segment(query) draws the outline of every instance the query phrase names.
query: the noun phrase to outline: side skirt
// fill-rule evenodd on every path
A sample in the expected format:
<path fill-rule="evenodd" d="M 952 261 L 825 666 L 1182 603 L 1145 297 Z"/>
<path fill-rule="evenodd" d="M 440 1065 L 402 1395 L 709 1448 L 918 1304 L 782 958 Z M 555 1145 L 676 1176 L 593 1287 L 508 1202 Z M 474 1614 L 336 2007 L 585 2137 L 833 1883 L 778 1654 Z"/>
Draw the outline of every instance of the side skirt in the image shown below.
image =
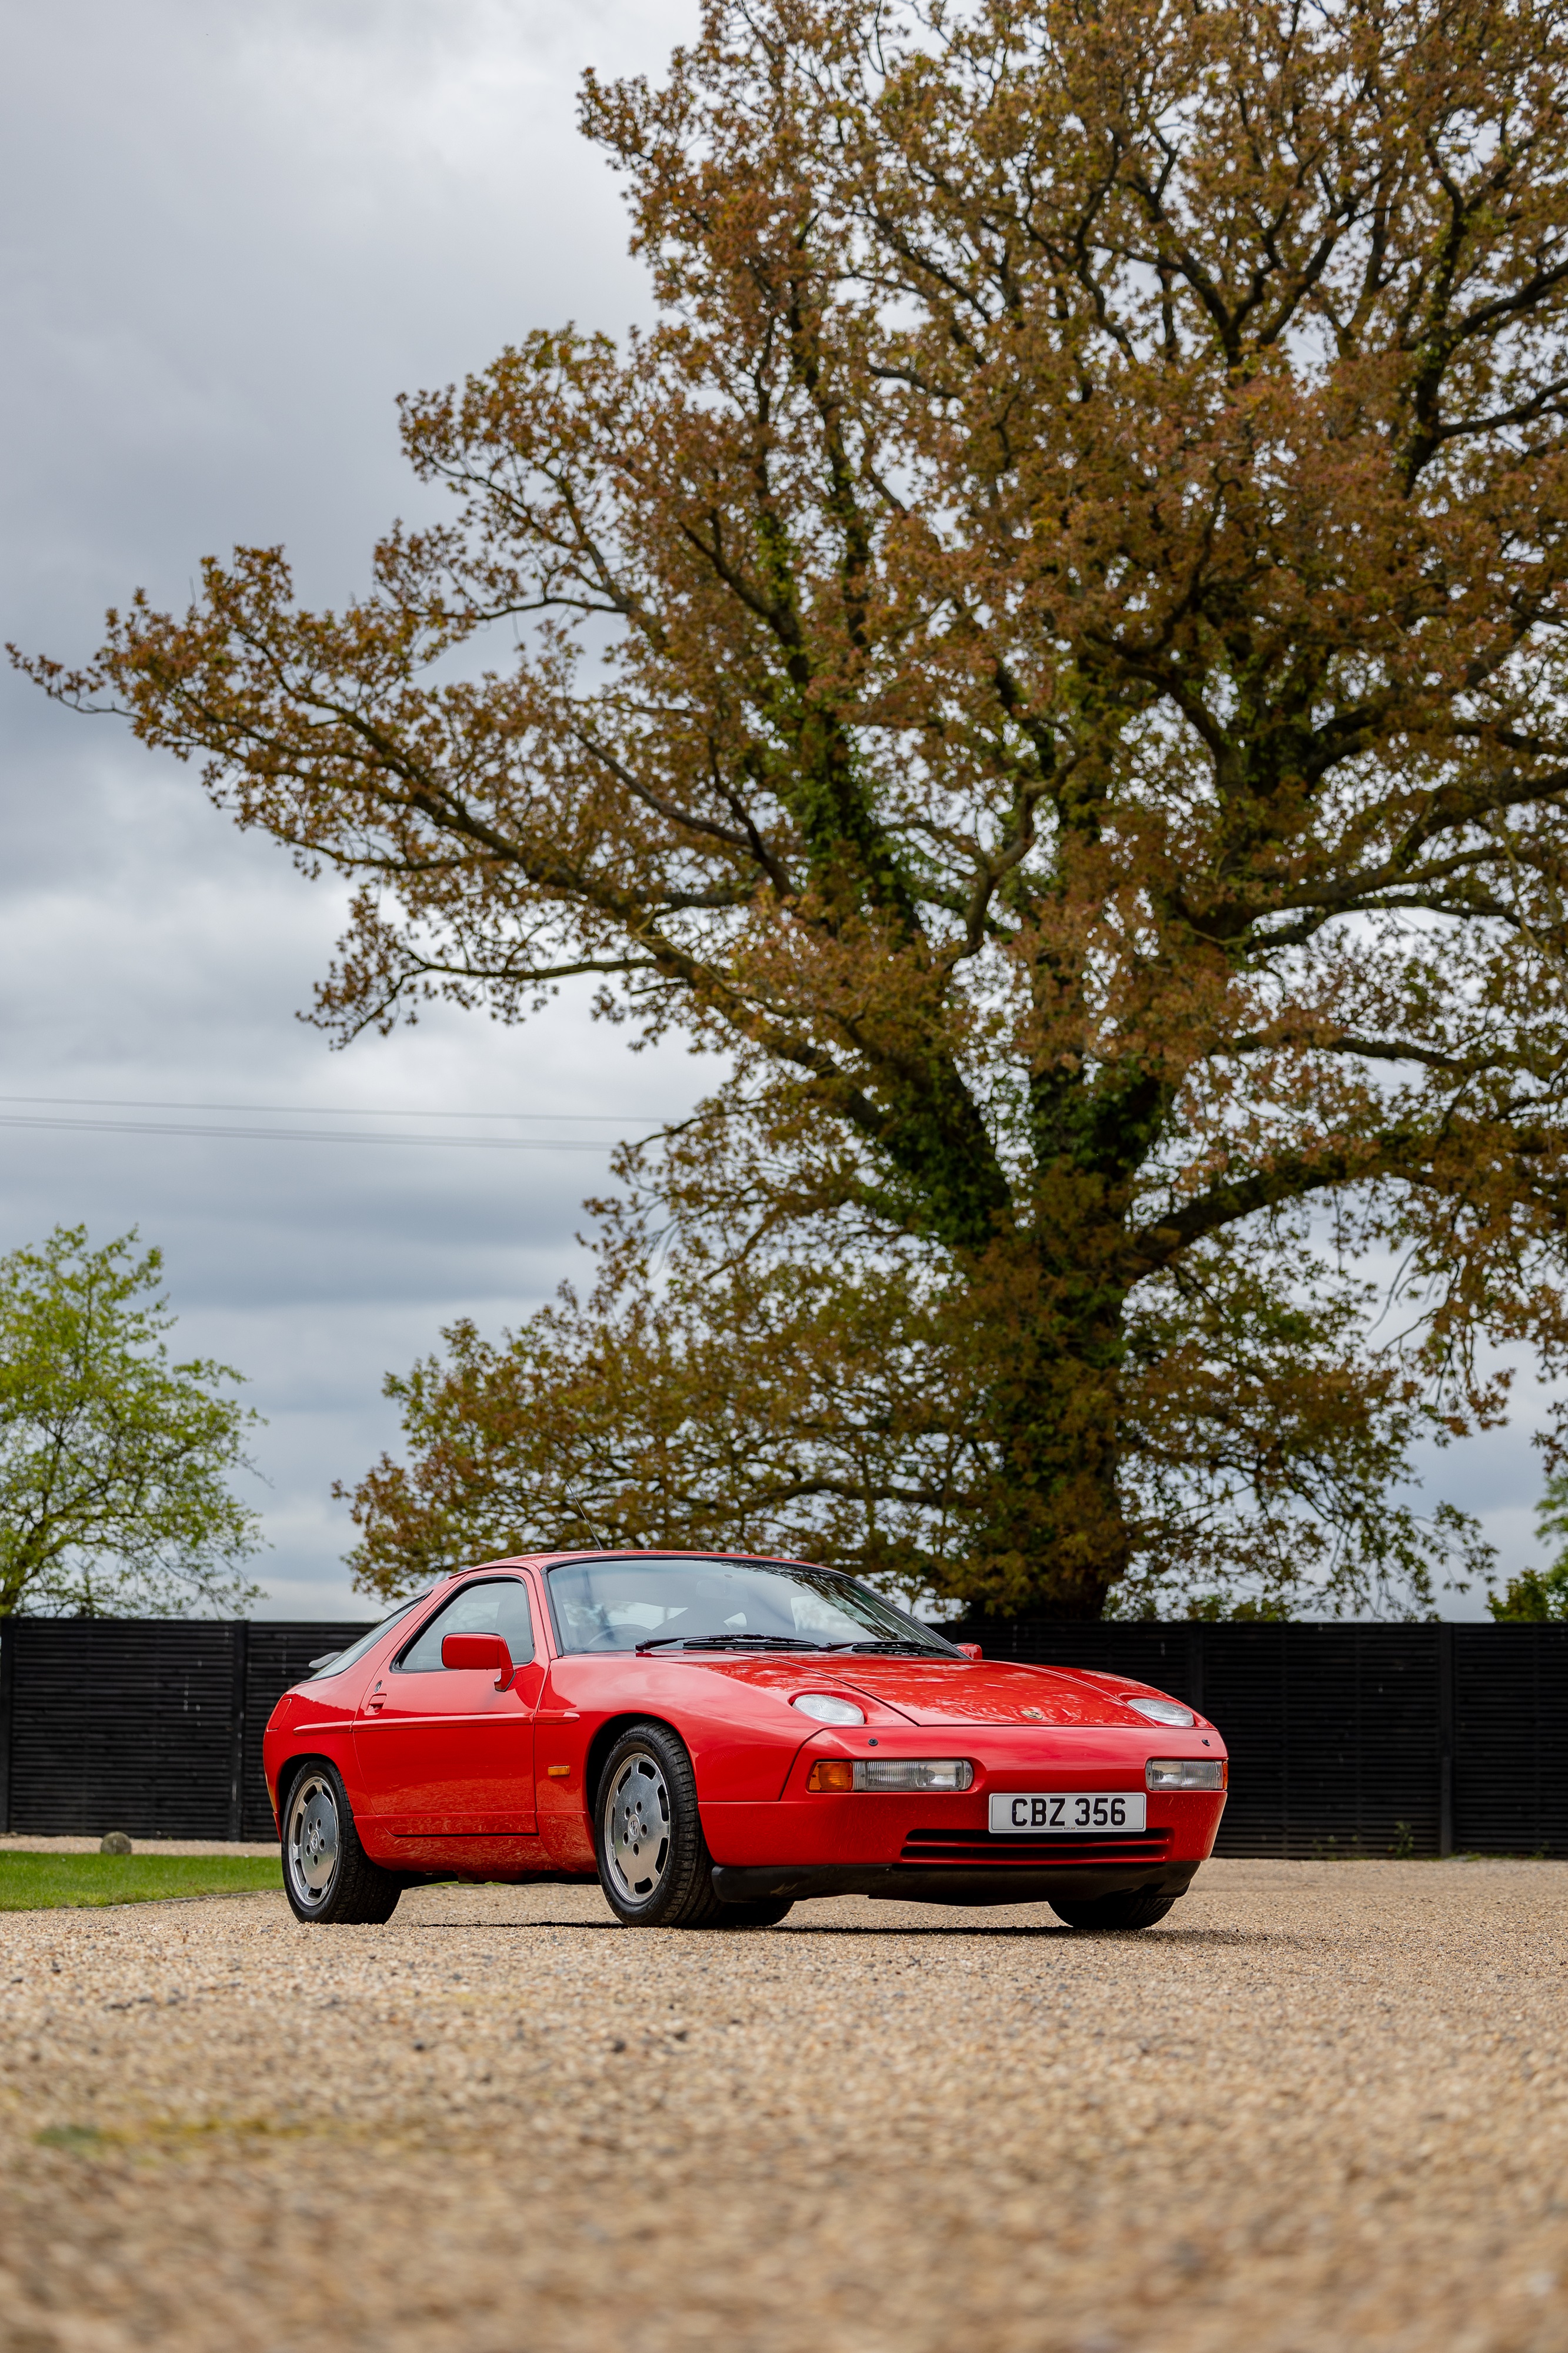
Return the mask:
<path fill-rule="evenodd" d="M 594 1874 L 561 1870 L 515 1870 L 500 1867 L 465 1871 L 456 1865 L 426 1870 L 404 1869 L 389 1864 L 383 1866 L 405 1887 L 459 1883 L 522 1885 L 539 1883 L 597 1884 Z"/>

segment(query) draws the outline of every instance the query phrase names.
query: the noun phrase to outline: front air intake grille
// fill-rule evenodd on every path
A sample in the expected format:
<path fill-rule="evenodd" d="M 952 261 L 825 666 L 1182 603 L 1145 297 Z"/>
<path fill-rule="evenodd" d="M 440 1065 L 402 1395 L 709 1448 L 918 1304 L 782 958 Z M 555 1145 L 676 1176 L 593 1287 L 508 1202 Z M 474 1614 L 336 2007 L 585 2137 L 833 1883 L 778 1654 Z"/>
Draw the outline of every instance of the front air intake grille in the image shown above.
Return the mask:
<path fill-rule="evenodd" d="M 1170 1830 L 1163 1829 L 1111 1840 L 1081 1838 L 1041 1840 L 1008 1835 L 964 1835 L 949 1830 L 921 1829 L 910 1832 L 901 1853 L 900 1862 L 940 1867 L 1096 1865 L 1163 1862 L 1168 1858 L 1172 1842 Z"/>

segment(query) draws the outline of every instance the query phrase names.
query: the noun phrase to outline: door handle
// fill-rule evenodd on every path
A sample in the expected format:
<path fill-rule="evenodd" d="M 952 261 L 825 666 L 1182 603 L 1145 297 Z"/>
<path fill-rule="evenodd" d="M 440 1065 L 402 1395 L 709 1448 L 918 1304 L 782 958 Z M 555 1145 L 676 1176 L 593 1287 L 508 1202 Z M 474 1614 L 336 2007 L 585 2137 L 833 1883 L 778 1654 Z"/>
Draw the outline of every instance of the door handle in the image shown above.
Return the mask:
<path fill-rule="evenodd" d="M 374 1693 L 365 1702 L 366 1711 L 370 1713 L 379 1712 L 385 1703 L 385 1694 Z"/>

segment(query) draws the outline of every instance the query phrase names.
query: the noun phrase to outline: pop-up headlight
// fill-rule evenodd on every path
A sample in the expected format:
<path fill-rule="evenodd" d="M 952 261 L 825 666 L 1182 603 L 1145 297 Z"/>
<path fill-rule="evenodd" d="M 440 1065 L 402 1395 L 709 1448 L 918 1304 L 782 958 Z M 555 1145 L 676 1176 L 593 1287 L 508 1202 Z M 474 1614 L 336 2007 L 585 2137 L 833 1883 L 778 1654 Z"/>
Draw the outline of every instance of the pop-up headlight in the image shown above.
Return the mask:
<path fill-rule="evenodd" d="M 790 1704 L 805 1715 L 822 1723 L 838 1725 L 860 1725 L 866 1721 L 864 1712 L 852 1702 L 834 1694 L 819 1693 L 805 1693 L 794 1697 Z"/>
<path fill-rule="evenodd" d="M 1123 1694 L 1120 1702 L 1152 1723 L 1173 1727 L 1191 1727 L 1196 1720 L 1193 1711 L 1177 1702 L 1152 1696 Z"/>

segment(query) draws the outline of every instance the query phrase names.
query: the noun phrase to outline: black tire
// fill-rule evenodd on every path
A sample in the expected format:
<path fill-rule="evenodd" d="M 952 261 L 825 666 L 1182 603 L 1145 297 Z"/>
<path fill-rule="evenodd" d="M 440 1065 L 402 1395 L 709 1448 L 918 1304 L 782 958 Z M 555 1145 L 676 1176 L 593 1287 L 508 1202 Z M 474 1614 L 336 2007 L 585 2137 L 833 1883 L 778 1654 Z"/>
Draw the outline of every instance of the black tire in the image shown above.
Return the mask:
<path fill-rule="evenodd" d="M 704 1925 L 716 1929 L 756 1929 L 771 1927 L 779 1924 L 793 1908 L 794 1899 L 780 1897 L 773 1899 L 739 1903 L 721 1902 L 715 1913 Z"/>
<path fill-rule="evenodd" d="M 403 1883 L 363 1853 L 342 1778 L 329 1763 L 307 1764 L 292 1776 L 280 1806 L 284 1889 L 295 1917 L 309 1925 L 382 1925 L 390 1917 L 398 1902 Z"/>
<path fill-rule="evenodd" d="M 628 1926 L 694 1927 L 720 1924 L 731 1907 L 721 1905 L 711 1887 L 711 1862 L 702 1831 L 690 1757 L 683 1743 L 667 1725 L 650 1721 L 631 1725 L 614 1745 L 601 1775 L 595 1802 L 595 1844 L 601 1886 L 614 1912 Z"/>
<path fill-rule="evenodd" d="M 1079 1903 L 1050 1898 L 1051 1907 L 1069 1928 L 1087 1931 L 1137 1930 L 1152 1926 L 1167 1915 L 1177 1898 L 1145 1890 L 1136 1890 Z"/>

